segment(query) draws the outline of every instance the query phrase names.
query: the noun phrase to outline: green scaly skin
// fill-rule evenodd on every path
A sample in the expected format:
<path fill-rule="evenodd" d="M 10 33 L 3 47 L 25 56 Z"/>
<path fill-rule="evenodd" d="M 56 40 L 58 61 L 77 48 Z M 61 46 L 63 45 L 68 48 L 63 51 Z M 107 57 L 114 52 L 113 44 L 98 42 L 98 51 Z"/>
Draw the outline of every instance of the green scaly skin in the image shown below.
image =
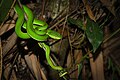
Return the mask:
<path fill-rule="evenodd" d="M 46 52 L 46 57 L 47 61 L 52 68 L 56 70 L 62 70 L 64 69 L 60 66 L 55 66 L 52 62 L 50 58 L 50 47 L 44 43 L 38 43 L 40 47 L 44 49 Z"/>
<path fill-rule="evenodd" d="M 48 36 L 49 35 L 39 35 L 34 32 L 33 24 L 33 20 L 34 20 L 32 11 L 27 7 L 28 6 L 23 5 L 23 8 L 25 12 L 27 15 L 28 20 L 27 21 L 27 28 L 26 29 L 28 34 L 34 39 L 38 41 L 43 41 L 47 40 Z M 46 23 L 43 23 L 44 26 Z"/>
<path fill-rule="evenodd" d="M 16 34 L 21 38 L 26 39 L 30 38 L 30 36 L 28 34 L 21 31 L 21 27 L 24 22 L 24 14 L 21 8 L 16 4 L 15 6 L 15 10 L 18 15 L 19 18 L 17 20 L 15 30 Z"/>
<path fill-rule="evenodd" d="M 50 47 L 44 43 L 40 41 L 44 41 L 47 40 L 48 36 L 49 37 L 56 39 L 61 39 L 62 37 L 60 34 L 52 30 L 46 28 L 48 27 L 47 23 L 36 19 L 34 19 L 32 11 L 27 7 L 28 6 L 23 5 L 23 11 L 16 3 L 15 8 L 15 10 L 18 15 L 18 18 L 16 23 L 15 30 L 16 34 L 21 38 L 26 39 L 32 38 L 40 42 L 38 43 L 40 47 L 44 49 L 46 53 L 46 58 L 48 63 L 53 69 L 58 70 L 62 70 L 64 69 L 60 66 L 55 66 L 52 62 L 50 58 Z M 40 25 L 40 27 L 44 27 L 43 30 L 41 29 L 44 33 L 44 29 L 46 32 L 44 34 L 40 35 L 39 33 L 43 33 L 41 32 L 35 33 L 36 26 L 34 29 L 34 24 Z M 24 23 L 24 11 L 26 14 L 28 19 L 27 20 L 25 25 Z M 25 27 L 23 28 L 26 28 L 27 33 L 22 32 L 21 29 L 23 25 L 23 23 Z"/>

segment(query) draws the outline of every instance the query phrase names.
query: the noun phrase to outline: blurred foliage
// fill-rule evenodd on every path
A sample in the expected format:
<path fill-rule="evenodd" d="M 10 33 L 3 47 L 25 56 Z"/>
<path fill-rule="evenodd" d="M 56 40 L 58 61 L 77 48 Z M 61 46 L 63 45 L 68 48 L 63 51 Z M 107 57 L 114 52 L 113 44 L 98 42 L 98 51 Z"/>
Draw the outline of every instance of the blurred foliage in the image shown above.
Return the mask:
<path fill-rule="evenodd" d="M 93 50 L 94 54 L 97 49 L 97 47 L 98 49 L 103 40 L 103 32 L 101 28 L 99 27 L 98 23 L 93 21 L 89 19 L 87 19 L 87 23 L 86 26 L 84 26 L 82 20 L 77 19 L 77 20 L 70 18 L 68 18 L 68 22 L 75 25 L 79 28 L 83 30 L 84 30 L 85 33 L 87 38 L 88 38 L 89 42 L 91 43 L 93 48 Z"/>
<path fill-rule="evenodd" d="M 13 5 L 15 0 L 1 0 L 0 5 L 0 24 L 7 19 L 8 18 L 6 18 L 10 10 Z"/>

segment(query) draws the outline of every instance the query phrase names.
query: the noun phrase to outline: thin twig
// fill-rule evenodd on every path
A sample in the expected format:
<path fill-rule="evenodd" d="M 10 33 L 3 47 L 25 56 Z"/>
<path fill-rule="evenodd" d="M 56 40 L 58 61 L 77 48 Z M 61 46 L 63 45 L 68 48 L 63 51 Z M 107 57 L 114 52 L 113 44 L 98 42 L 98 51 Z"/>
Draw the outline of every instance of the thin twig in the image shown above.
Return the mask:
<path fill-rule="evenodd" d="M 113 33 L 107 38 L 102 42 L 104 43 L 110 39 L 116 34 L 120 31 L 120 28 Z"/>
<path fill-rule="evenodd" d="M 50 29 L 52 29 L 57 25 L 66 19 L 66 17 L 63 17 L 63 18 L 50 27 Z M 71 16 L 71 14 L 73 14 L 76 10 L 75 8 L 75 10 L 70 13 L 70 14 L 66 14 L 69 16 L 67 17 Z"/>

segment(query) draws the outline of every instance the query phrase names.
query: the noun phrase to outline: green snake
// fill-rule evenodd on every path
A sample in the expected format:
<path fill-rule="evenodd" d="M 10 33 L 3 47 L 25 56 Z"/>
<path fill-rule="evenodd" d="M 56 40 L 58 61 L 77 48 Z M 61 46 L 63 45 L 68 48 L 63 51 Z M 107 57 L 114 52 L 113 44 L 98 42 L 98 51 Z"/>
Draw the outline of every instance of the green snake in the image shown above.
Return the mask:
<path fill-rule="evenodd" d="M 14 8 L 16 13 L 18 14 L 18 18 L 16 22 L 15 31 L 18 36 L 19 37 L 23 39 L 27 39 L 32 38 L 35 40 L 39 41 L 38 43 L 40 47 L 44 49 L 46 53 L 46 58 L 48 63 L 53 69 L 58 70 L 62 70 L 64 69 L 60 66 L 55 66 L 52 62 L 50 58 L 50 47 L 43 42 L 43 41 L 47 40 L 48 37 L 50 37 L 54 39 L 61 39 L 62 37 L 58 32 L 48 29 L 48 24 L 45 22 L 34 18 L 32 11 L 26 6 L 24 5 L 22 5 L 23 9 L 18 6 L 20 5 L 16 4 Z M 28 15 L 27 16 L 27 20 L 25 20 L 24 16 L 25 16 L 24 14 Z M 26 32 L 24 32 L 23 33 L 22 28 L 26 29 Z"/>

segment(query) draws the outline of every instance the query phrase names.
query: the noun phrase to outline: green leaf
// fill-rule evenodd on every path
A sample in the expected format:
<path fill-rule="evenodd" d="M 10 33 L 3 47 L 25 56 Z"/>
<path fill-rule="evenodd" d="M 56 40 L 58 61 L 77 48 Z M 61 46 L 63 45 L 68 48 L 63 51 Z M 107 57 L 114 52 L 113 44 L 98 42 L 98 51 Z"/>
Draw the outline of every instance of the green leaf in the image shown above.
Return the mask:
<path fill-rule="evenodd" d="M 87 21 L 86 27 L 86 31 L 85 31 L 88 39 L 90 43 L 91 43 L 93 48 L 93 52 L 95 52 L 102 42 L 103 40 L 103 32 L 101 28 L 99 27 L 98 23 L 94 22 L 89 19 Z"/>
<path fill-rule="evenodd" d="M 77 26 L 79 28 L 83 30 L 84 30 L 83 26 L 83 22 L 82 21 L 77 19 L 78 20 L 76 20 L 72 18 L 68 18 L 68 23 L 70 23 Z"/>
<path fill-rule="evenodd" d="M 3 0 L 1 1 L 0 2 L 0 24 L 5 20 L 7 15 L 8 15 L 9 10 L 11 9 L 11 6 L 13 6 L 14 0 Z"/>
<path fill-rule="evenodd" d="M 82 80 L 82 72 L 83 64 L 81 63 L 79 64 L 78 65 L 78 80 Z"/>

